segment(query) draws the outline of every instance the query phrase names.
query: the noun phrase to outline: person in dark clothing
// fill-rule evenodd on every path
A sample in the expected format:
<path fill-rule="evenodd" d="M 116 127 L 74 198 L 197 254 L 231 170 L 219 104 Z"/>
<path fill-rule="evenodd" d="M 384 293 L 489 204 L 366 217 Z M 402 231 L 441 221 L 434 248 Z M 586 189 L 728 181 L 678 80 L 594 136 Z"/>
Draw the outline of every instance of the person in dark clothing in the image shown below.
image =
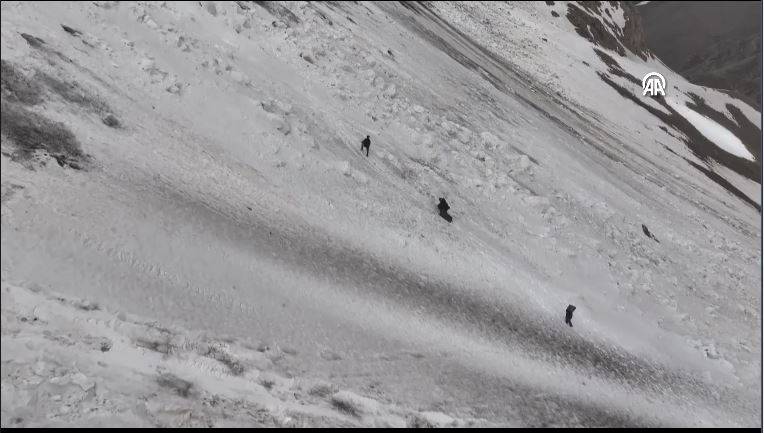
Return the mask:
<path fill-rule="evenodd" d="M 565 323 L 567 323 L 570 327 L 574 326 L 572 324 L 572 319 L 573 313 L 576 308 L 576 307 L 572 305 L 568 305 L 568 306 L 566 310 Z"/>
<path fill-rule="evenodd" d="M 449 206 L 444 198 L 439 198 L 439 202 L 438 207 L 439 210 L 444 212 L 449 210 L 450 208 L 450 206 Z"/>
<path fill-rule="evenodd" d="M 365 147 L 366 150 L 366 155 L 368 158 L 369 154 L 370 142 L 370 138 L 368 134 L 365 139 L 362 142 L 362 153 Z"/>
<path fill-rule="evenodd" d="M 450 223 L 451 221 L 452 223 L 452 218 L 448 213 L 448 209 L 449 211 L 450 207 L 444 198 L 439 198 L 439 202 L 438 207 L 440 216 Z"/>

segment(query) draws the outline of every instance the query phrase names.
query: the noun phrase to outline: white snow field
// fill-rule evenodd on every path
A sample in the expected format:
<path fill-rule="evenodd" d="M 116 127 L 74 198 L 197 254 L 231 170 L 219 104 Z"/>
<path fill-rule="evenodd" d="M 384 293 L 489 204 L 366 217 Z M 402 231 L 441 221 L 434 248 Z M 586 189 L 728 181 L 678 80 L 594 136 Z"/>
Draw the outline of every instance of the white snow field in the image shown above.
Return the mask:
<path fill-rule="evenodd" d="M 566 2 L 501 3 L 285 2 L 7 2 L 1 4 L 3 80 L 2 181 L 2 426 L 758 426 L 761 419 L 760 243 L 761 169 L 760 113 L 726 94 L 692 85 L 651 57 L 621 56 L 578 35 L 566 15 Z M 644 98 L 632 79 L 653 69 L 665 74 L 672 100 L 705 115 L 741 140 L 752 161 L 714 150 L 665 103 Z M 623 6 L 609 4 L 603 13 L 585 12 L 615 33 L 630 21 Z M 453 224 L 440 219 L 435 208 L 440 196 L 449 200 Z M 566 305 L 576 305 L 572 328 L 563 323 Z M 360 141 L 371 135 L 370 157 L 361 154 Z M 642 234 L 644 223 L 658 241 Z"/>
<path fill-rule="evenodd" d="M 710 119 L 694 111 L 683 104 L 674 102 L 669 98 L 665 101 L 679 113 L 694 125 L 696 129 L 725 151 L 734 155 L 753 161 L 755 158 L 746 148 L 742 141 L 731 132 L 722 126 Z"/>

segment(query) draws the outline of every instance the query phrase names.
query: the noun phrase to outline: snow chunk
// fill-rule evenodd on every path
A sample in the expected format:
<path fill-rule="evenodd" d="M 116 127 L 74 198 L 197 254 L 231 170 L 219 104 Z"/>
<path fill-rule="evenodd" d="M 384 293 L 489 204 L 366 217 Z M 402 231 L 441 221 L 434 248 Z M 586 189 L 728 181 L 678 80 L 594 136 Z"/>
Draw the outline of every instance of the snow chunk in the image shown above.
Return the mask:
<path fill-rule="evenodd" d="M 459 425 L 454 418 L 440 412 L 432 412 L 428 411 L 416 414 L 414 418 L 412 427 L 436 428 L 451 427 L 455 427 Z"/>
<path fill-rule="evenodd" d="M 373 415 L 379 413 L 379 405 L 377 401 L 364 397 L 358 395 L 348 391 L 342 391 L 335 393 L 332 397 L 332 404 L 337 408 L 354 416 Z"/>
<path fill-rule="evenodd" d="M 351 166 L 350 162 L 346 161 L 341 162 L 337 163 L 333 167 L 344 175 L 353 179 L 362 184 L 367 184 L 369 180 L 367 176 L 363 173 L 355 169 Z"/>

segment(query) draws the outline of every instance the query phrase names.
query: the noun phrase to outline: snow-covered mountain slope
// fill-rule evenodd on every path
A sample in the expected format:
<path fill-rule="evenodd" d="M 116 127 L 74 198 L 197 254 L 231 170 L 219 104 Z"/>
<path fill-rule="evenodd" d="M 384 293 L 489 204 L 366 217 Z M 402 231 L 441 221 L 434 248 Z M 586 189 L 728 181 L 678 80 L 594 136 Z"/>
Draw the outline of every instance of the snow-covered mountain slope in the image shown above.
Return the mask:
<path fill-rule="evenodd" d="M 262 427 L 342 426 L 383 427 L 419 426 L 444 427 L 484 426 L 480 420 L 458 420 L 438 412 L 412 412 L 343 390 L 326 381 L 282 376 L 276 371 L 285 358 L 299 355 L 294 349 L 261 343 L 255 347 L 232 338 L 217 339 L 202 332 L 165 328 L 156 322 L 109 312 L 92 302 L 41 294 L 38 286 L 30 290 L 5 284 L 1 287 L 3 351 L 14 355 L 3 366 L 4 417 L 3 424 L 9 426 L 77 426 L 86 423 L 92 426 L 113 427 L 181 426 L 196 427 L 218 427 L 248 425 Z M 142 401 L 136 405 L 138 395 Z"/>
<path fill-rule="evenodd" d="M 123 423 L 174 425 L 189 421 L 185 413 L 203 411 L 202 420 L 217 422 L 220 411 L 199 408 L 214 394 L 231 406 L 245 393 L 231 424 L 267 425 L 263 414 L 243 407 L 277 407 L 271 413 L 293 413 L 298 399 L 269 395 L 254 378 L 260 370 L 305 381 L 324 381 L 343 391 L 339 402 L 308 400 L 304 425 L 473 422 L 509 425 L 614 425 L 753 426 L 760 420 L 760 117 L 758 112 L 720 92 L 689 84 L 639 48 L 638 26 L 619 2 L 596 7 L 561 3 L 118 2 L 50 3 L 2 2 L 2 135 L 3 425 L 100 424 L 109 412 L 66 414 L 105 399 L 139 401 Z M 292 354 L 243 378 L 204 366 L 204 350 L 188 349 L 179 360 L 164 360 L 106 315 L 66 332 L 66 321 L 92 320 L 52 305 L 47 292 L 99 304 L 105 311 L 124 311 L 186 336 L 200 332 L 238 347 L 289 347 Z M 113 381 L 93 388 L 88 403 L 65 407 L 47 390 L 63 376 L 19 369 L 21 363 L 57 359 L 69 380 Z M 123 364 L 88 346 L 88 335 L 117 339 L 133 370 L 117 375 Z M 641 97 L 641 76 L 657 68 L 669 81 L 665 101 Z M 204 391 L 178 398 L 156 388 L 162 376 Z M 722 129 L 738 139 L 753 160 L 723 151 Z M 45 304 L 47 329 L 19 320 Z M 450 225 L 436 213 L 437 197 L 447 197 L 454 220 Z M 43 344 L 41 339 L 64 332 L 74 345 Z M 572 329 L 562 322 L 568 303 L 576 306 Z M 370 157 L 361 154 L 360 141 L 371 135 Z M 385 407 L 369 419 L 360 407 Z M 656 236 L 643 236 L 642 223 Z M 122 382 L 140 376 L 125 390 Z"/>

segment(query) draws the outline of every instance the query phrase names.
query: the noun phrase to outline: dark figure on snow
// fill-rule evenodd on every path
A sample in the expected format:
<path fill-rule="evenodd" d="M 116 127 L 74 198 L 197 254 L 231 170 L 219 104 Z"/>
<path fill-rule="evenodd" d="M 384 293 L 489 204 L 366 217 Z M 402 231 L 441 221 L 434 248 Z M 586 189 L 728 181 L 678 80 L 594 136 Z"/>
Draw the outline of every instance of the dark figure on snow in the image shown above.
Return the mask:
<path fill-rule="evenodd" d="M 452 218 L 448 213 L 448 209 L 449 211 L 450 207 L 444 198 L 440 198 L 439 201 L 438 207 L 440 216 L 450 223 L 451 221 L 452 223 Z"/>
<path fill-rule="evenodd" d="M 362 153 L 365 147 L 366 150 L 366 155 L 368 158 L 369 154 L 370 142 L 370 138 L 368 134 L 365 139 L 362 142 Z"/>
<path fill-rule="evenodd" d="M 568 305 L 567 310 L 566 308 L 565 323 L 567 324 L 571 327 L 573 326 L 572 323 L 572 319 L 573 313 L 576 308 L 576 307 L 572 305 Z"/>
<path fill-rule="evenodd" d="M 646 226 L 647 225 L 642 224 L 643 233 L 648 237 L 660 243 L 654 235 L 650 232 Z"/>

